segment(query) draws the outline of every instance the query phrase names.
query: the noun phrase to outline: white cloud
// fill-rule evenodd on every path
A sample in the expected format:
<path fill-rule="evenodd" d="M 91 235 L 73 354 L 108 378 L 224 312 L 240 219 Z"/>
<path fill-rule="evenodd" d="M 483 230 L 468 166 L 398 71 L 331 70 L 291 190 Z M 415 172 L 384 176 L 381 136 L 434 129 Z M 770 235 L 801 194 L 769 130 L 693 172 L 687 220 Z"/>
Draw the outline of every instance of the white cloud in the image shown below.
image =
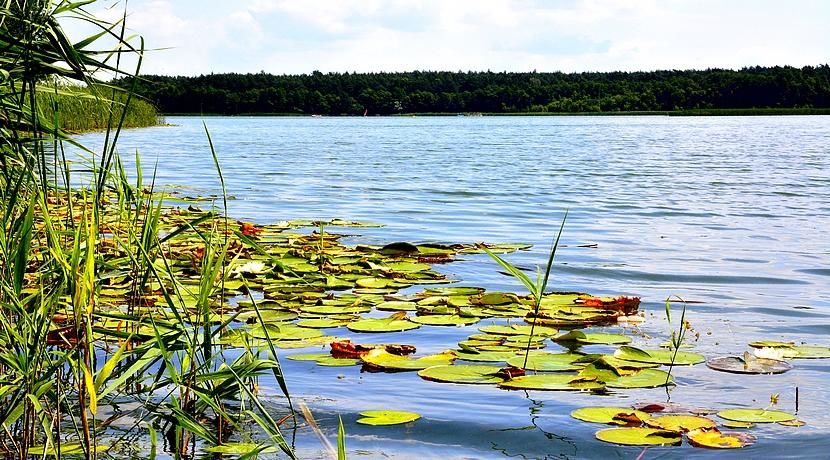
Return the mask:
<path fill-rule="evenodd" d="M 750 65 L 813 65 L 828 62 L 830 43 L 824 36 L 825 25 L 830 19 L 830 5 L 820 1 L 781 2 L 769 0 L 723 2 L 715 0 L 453 0 L 252 0 L 232 2 L 217 0 L 131 0 L 128 25 L 145 36 L 148 48 L 174 48 L 150 53 L 145 62 L 145 73 L 194 74 L 221 71 L 291 73 L 322 71 L 391 71 L 427 69 L 450 70 L 537 70 L 541 71 L 644 70 L 672 68 L 740 67 Z M 118 16 L 117 9 L 105 14 Z"/>

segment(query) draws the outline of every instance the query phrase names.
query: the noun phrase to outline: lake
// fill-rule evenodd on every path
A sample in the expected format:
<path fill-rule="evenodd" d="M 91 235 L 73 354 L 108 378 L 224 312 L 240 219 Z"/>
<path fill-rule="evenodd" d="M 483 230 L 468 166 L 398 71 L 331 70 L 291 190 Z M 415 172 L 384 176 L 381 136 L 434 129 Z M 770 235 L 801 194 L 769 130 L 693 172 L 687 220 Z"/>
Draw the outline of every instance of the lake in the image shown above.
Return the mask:
<path fill-rule="evenodd" d="M 347 229 L 352 243 L 383 244 L 396 241 L 453 243 L 528 242 L 534 249 L 504 256 L 522 268 L 542 265 L 565 211 L 569 212 L 550 285 L 554 290 L 640 296 L 647 321 L 638 327 L 606 328 L 633 336 L 637 346 L 655 347 L 672 334 L 665 318 L 665 298 L 677 295 L 689 301 L 686 317 L 699 336 L 694 350 L 708 357 L 742 354 L 753 340 L 779 340 L 830 346 L 830 117 L 391 117 L 335 118 L 210 117 L 204 119 L 215 144 L 229 194 L 228 212 L 235 218 L 260 223 L 302 218 L 363 220 L 386 224 L 380 229 Z M 291 394 L 306 403 L 333 442 L 339 415 L 344 421 L 350 458 L 638 458 L 643 448 L 617 446 L 594 440 L 594 432 L 603 426 L 575 421 L 568 414 L 578 407 L 666 400 L 665 389 L 624 390 L 604 396 L 568 392 L 504 391 L 495 387 L 431 383 L 412 373 L 361 373 L 359 367 L 329 368 L 282 359 Z M 830 443 L 830 360 L 795 360 L 795 369 L 782 375 L 737 375 L 713 371 L 704 365 L 676 368 L 672 401 L 702 407 L 767 407 L 772 394 L 780 394 L 779 409 L 795 411 L 795 391 L 799 388 L 799 418 L 808 424 L 799 428 L 769 425 L 752 428 L 757 444 L 727 453 L 684 446 L 649 448 L 641 458 L 826 458 Z M 141 155 L 146 183 L 157 163 L 156 183 L 194 195 L 218 194 L 220 188 L 201 118 L 167 117 L 168 126 L 123 131 L 118 148 L 131 169 L 136 149 Z M 427 327 L 403 334 L 354 334 L 343 328 L 328 333 L 366 342 L 401 342 L 417 344 L 419 352 L 440 352 L 478 330 L 476 326 L 453 328 Z M 485 255 L 472 255 L 438 269 L 465 286 L 527 292 Z M 359 411 L 386 408 L 417 411 L 424 417 L 413 424 L 379 428 L 354 424 Z M 327 457 L 311 430 L 300 429 L 294 439 L 301 458 Z M 93 148 L 101 144 L 99 133 L 79 137 Z M 585 351 L 606 353 L 614 348 L 590 344 Z M 262 380 L 264 392 L 278 393 L 273 381 Z"/>

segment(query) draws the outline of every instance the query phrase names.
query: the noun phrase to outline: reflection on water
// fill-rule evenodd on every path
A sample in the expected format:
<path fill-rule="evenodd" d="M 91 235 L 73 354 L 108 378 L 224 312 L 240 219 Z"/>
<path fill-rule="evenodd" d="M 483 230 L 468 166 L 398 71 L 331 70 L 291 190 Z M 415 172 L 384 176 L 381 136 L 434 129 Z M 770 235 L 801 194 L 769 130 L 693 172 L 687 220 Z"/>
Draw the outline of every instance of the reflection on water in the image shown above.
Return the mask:
<path fill-rule="evenodd" d="M 639 344 L 654 346 L 667 338 L 663 299 L 673 294 L 702 303 L 689 304 L 688 318 L 700 336 L 696 349 L 707 356 L 742 353 L 749 341 L 763 339 L 830 344 L 830 248 L 825 230 L 830 227 L 830 117 L 720 117 L 706 118 L 630 117 L 207 118 L 232 199 L 228 205 L 232 216 L 264 223 L 293 218 L 341 218 L 385 223 L 384 229 L 363 229 L 351 242 L 427 241 L 442 242 L 519 241 L 537 244 L 534 250 L 508 257 L 525 268 L 543 263 L 545 250 L 566 208 L 570 212 L 552 281 L 558 289 L 642 296 L 649 321 L 639 329 L 627 329 Z M 569 411 L 587 405 L 615 405 L 666 398 L 662 390 L 633 390 L 602 397 L 579 394 L 508 392 L 489 387 L 445 385 L 423 381 L 413 374 L 361 374 L 357 368 L 321 368 L 309 363 L 283 360 L 292 393 L 308 401 L 322 426 L 334 437 L 338 414 L 344 417 L 350 450 L 365 458 L 637 458 L 643 449 L 614 447 L 593 440 L 594 426 L 569 419 Z M 779 376 L 739 376 L 717 373 L 701 366 L 674 369 L 679 385 L 672 399 L 694 405 L 766 406 L 771 393 L 781 393 L 781 408 L 793 410 L 795 386 L 800 388 L 803 428 L 761 426 L 753 430 L 760 440 L 752 448 L 729 454 L 687 447 L 649 449 L 643 458 L 787 456 L 822 458 L 830 446 L 826 433 L 830 428 L 830 363 L 797 361 L 795 370 Z M 200 119 L 169 117 L 174 126 L 124 131 L 119 146 L 128 167 L 137 148 L 148 178 L 158 161 L 157 183 L 188 187 L 196 195 L 216 194 L 220 188 Z M 469 256 L 464 261 L 440 267 L 448 276 L 490 289 L 522 290 L 483 256 Z M 403 335 L 362 334 L 359 341 L 412 342 L 423 352 L 440 352 L 476 329 L 432 327 Z M 425 418 L 410 426 L 379 429 L 354 424 L 358 411 L 385 407 L 420 412 Z M 310 432 L 299 431 L 297 445 L 305 459 L 324 455 Z M 93 147 L 102 140 L 93 133 L 82 138 Z M 591 345 L 583 351 L 602 352 L 610 349 Z M 352 338 L 354 334 L 339 329 L 331 334 Z"/>

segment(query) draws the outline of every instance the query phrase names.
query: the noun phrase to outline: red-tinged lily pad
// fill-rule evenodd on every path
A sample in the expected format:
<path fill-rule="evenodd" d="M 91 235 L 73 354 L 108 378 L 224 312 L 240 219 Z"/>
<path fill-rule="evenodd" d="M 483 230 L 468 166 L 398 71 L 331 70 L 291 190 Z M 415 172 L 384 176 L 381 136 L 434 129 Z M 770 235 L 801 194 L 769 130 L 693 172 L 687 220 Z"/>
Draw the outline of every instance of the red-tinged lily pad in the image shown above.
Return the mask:
<path fill-rule="evenodd" d="M 721 432 L 716 428 L 703 428 L 687 432 L 687 439 L 692 446 L 698 447 L 718 449 L 728 449 L 741 448 L 754 443 L 755 439 L 753 436 L 746 433 L 725 432 Z"/>
<path fill-rule="evenodd" d="M 596 438 L 602 441 L 615 444 L 635 446 L 662 445 L 671 445 L 680 444 L 682 440 L 682 435 L 676 432 L 650 428 L 613 428 L 601 430 L 596 433 Z"/>
<path fill-rule="evenodd" d="M 662 429 L 670 431 L 682 432 L 686 432 L 703 428 L 713 428 L 717 425 L 713 420 L 703 417 L 688 415 L 665 415 L 652 418 L 645 422 L 649 427 Z"/>
<path fill-rule="evenodd" d="M 652 417 L 648 413 L 627 408 L 617 407 L 586 407 L 572 411 L 570 415 L 574 418 L 584 421 L 593 423 L 608 424 L 624 426 L 641 426 L 642 422 Z"/>

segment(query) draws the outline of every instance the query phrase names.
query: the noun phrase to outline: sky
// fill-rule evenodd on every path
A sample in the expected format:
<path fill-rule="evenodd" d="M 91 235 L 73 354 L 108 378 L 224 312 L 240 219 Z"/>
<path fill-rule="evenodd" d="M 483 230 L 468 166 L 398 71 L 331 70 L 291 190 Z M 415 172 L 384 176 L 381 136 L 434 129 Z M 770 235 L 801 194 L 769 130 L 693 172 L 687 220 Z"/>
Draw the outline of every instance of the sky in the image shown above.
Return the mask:
<path fill-rule="evenodd" d="M 830 18 L 830 1 L 824 0 L 334 0 L 132 0 L 127 3 L 127 28 L 143 37 L 148 51 L 141 74 L 188 75 L 229 72 L 265 72 L 279 74 L 322 72 L 367 72 L 428 70 L 555 71 L 572 72 L 591 71 L 728 68 L 783 65 L 798 66 L 830 63 L 830 41 L 826 33 Z M 101 16 L 116 19 L 123 13 L 124 1 L 96 2 L 90 10 Z M 75 23 L 66 28 L 78 38 L 85 31 Z"/>

